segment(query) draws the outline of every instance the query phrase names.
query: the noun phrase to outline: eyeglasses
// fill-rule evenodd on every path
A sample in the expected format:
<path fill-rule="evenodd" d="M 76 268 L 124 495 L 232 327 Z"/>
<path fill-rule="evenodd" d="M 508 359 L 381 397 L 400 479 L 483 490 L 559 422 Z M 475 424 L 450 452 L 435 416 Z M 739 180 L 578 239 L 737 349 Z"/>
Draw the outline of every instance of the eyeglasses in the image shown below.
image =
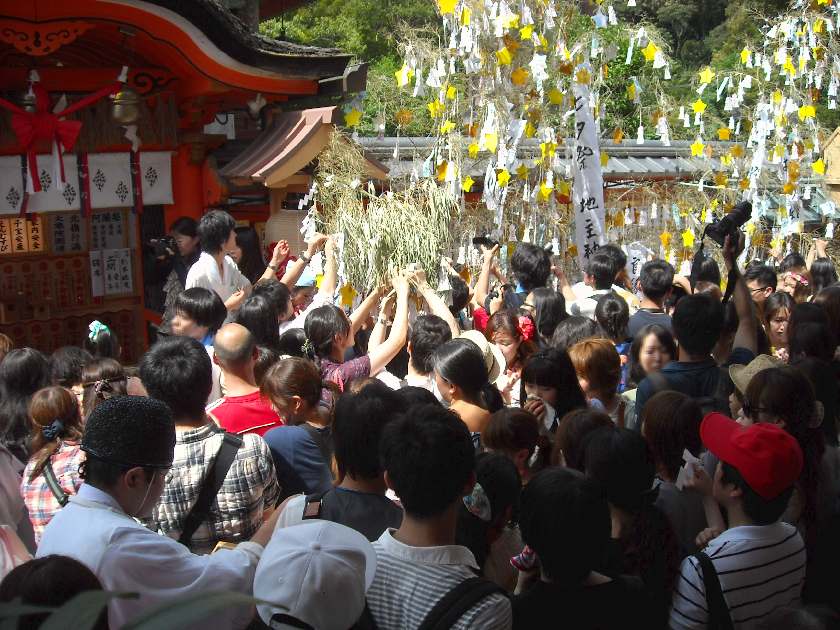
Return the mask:
<path fill-rule="evenodd" d="M 754 293 L 765 291 L 767 288 L 771 288 L 769 287 L 761 287 L 752 289 L 749 290 L 751 294 L 756 294 Z"/>

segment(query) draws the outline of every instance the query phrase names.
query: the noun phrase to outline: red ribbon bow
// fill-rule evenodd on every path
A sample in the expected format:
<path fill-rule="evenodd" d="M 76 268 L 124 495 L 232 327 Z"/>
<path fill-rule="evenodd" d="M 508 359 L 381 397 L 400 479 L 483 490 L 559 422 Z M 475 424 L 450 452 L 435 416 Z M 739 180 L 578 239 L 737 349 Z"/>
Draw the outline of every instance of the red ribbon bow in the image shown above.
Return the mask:
<path fill-rule="evenodd" d="M 518 330 L 523 340 L 530 341 L 534 338 L 535 330 L 534 324 L 530 318 L 526 316 L 518 316 Z"/>

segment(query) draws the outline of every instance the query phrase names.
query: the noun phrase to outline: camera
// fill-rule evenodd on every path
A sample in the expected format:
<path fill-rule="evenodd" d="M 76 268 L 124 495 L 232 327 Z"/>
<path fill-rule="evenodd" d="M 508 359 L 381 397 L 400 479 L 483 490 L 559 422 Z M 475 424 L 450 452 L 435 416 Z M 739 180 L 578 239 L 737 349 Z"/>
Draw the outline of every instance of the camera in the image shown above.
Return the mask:
<path fill-rule="evenodd" d="M 726 236 L 730 236 L 733 243 L 737 243 L 739 236 L 738 232 L 741 226 L 748 221 L 751 216 L 752 210 L 752 205 L 749 201 L 744 201 L 735 206 L 731 212 L 707 226 L 704 232 L 704 236 L 708 236 L 720 246 L 723 247 Z"/>
<path fill-rule="evenodd" d="M 474 237 L 472 240 L 473 245 L 479 246 L 483 246 L 489 249 L 494 247 L 499 244 L 499 241 L 493 239 L 488 235 Z"/>
<path fill-rule="evenodd" d="M 157 239 L 151 239 L 146 245 L 152 252 L 155 258 L 164 259 L 174 256 L 178 251 L 177 242 L 176 244 L 175 238 L 169 235 L 166 235 Z"/>

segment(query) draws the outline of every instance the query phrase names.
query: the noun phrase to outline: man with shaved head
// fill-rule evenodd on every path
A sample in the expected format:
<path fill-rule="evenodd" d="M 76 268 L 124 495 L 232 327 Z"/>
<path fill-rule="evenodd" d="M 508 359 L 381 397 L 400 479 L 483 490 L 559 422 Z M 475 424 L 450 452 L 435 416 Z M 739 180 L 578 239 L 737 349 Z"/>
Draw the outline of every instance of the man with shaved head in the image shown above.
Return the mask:
<path fill-rule="evenodd" d="M 248 433 L 256 433 L 262 436 L 270 429 L 282 425 L 282 420 L 261 395 L 254 376 L 254 367 L 259 355 L 254 338 L 248 329 L 239 324 L 232 323 L 223 326 L 216 334 L 214 342 L 214 363 L 218 365 L 224 377 L 226 395 L 207 407 L 207 413 L 218 425 L 230 432 L 240 435 Z"/>

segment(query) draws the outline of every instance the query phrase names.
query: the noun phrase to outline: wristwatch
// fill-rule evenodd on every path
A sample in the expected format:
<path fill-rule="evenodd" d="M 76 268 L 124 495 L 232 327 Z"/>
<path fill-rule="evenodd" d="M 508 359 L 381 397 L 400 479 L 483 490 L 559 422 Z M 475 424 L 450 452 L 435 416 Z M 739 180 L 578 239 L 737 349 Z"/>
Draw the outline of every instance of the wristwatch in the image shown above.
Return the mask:
<path fill-rule="evenodd" d="M 278 271 L 279 267 L 279 265 L 271 264 L 267 264 L 268 268 L 272 270 L 272 271 L 276 273 Z"/>
<path fill-rule="evenodd" d="M 301 259 L 307 264 L 310 262 L 312 257 L 308 255 L 306 250 L 305 250 L 303 251 L 302 251 L 299 257 Z"/>

